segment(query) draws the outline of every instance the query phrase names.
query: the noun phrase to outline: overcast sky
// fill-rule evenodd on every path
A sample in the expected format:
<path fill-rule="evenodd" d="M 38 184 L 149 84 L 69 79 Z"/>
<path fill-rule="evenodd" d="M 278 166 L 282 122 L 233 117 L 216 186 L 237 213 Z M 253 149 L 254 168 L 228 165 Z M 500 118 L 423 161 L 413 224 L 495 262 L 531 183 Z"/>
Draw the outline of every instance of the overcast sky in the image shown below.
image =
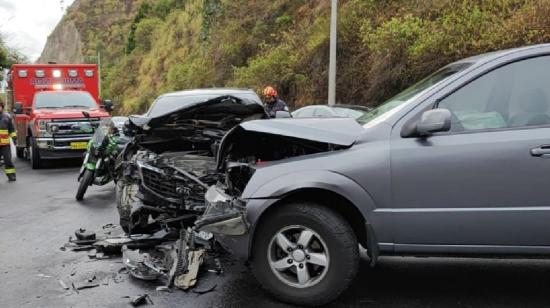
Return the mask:
<path fill-rule="evenodd" d="M 0 31 L 8 45 L 17 49 L 28 57 L 31 61 L 35 61 L 39 56 L 46 42 L 48 36 L 62 17 L 66 8 L 75 0 L 0 0 Z"/>

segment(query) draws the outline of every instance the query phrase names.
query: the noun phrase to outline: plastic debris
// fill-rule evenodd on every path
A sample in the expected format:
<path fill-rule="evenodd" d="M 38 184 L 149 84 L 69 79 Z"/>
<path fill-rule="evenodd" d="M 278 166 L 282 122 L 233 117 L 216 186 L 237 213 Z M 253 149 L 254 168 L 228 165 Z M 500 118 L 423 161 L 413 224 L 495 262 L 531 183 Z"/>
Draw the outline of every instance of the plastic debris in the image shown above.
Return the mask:
<path fill-rule="evenodd" d="M 131 305 L 135 307 L 147 304 L 148 303 L 154 304 L 148 294 L 144 294 L 142 295 L 137 296 L 133 298 L 132 297 Z"/>

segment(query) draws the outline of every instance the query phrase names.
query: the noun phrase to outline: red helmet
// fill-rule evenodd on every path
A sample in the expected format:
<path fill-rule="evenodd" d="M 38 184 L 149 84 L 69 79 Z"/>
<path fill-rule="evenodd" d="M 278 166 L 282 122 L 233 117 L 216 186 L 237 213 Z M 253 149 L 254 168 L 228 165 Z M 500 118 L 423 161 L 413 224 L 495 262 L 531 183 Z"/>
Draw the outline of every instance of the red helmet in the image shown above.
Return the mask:
<path fill-rule="evenodd" d="M 263 92 L 263 95 L 267 97 L 277 97 L 278 95 L 277 91 L 273 88 L 273 87 L 269 86 L 265 88 Z"/>

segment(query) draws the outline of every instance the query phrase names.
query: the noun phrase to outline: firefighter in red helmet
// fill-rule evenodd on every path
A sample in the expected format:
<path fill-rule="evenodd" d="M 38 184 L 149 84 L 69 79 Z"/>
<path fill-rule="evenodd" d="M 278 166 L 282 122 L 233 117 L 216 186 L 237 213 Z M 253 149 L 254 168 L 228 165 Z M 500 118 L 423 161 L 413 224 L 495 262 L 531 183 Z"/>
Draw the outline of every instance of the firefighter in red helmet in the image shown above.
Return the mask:
<path fill-rule="evenodd" d="M 265 99 L 265 105 L 264 107 L 266 111 L 271 118 L 275 118 L 276 116 L 277 111 L 287 111 L 288 113 L 288 108 L 285 102 L 278 98 L 278 93 L 273 87 L 269 86 L 264 89 L 263 94 L 263 95 Z"/>

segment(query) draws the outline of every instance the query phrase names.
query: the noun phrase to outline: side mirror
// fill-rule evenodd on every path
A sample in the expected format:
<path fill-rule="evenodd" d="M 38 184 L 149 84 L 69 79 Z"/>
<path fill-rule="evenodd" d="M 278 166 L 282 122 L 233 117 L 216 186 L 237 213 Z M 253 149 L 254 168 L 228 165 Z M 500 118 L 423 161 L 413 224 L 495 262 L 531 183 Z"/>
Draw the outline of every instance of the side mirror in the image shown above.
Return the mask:
<path fill-rule="evenodd" d="M 14 105 L 14 113 L 17 114 L 23 114 L 23 107 L 22 103 L 18 102 L 17 101 Z"/>
<path fill-rule="evenodd" d="M 428 136 L 434 133 L 441 132 L 449 131 L 451 128 L 451 112 L 446 109 L 438 108 L 427 111 L 423 113 L 420 120 L 416 126 L 416 132 L 420 137 Z"/>
<path fill-rule="evenodd" d="M 291 118 L 292 116 L 290 112 L 286 111 L 276 111 L 275 116 L 275 118 Z"/>
<path fill-rule="evenodd" d="M 110 113 L 111 112 L 113 111 L 114 107 L 113 102 L 110 100 L 104 100 L 103 102 L 103 106 L 106 111 Z"/>

